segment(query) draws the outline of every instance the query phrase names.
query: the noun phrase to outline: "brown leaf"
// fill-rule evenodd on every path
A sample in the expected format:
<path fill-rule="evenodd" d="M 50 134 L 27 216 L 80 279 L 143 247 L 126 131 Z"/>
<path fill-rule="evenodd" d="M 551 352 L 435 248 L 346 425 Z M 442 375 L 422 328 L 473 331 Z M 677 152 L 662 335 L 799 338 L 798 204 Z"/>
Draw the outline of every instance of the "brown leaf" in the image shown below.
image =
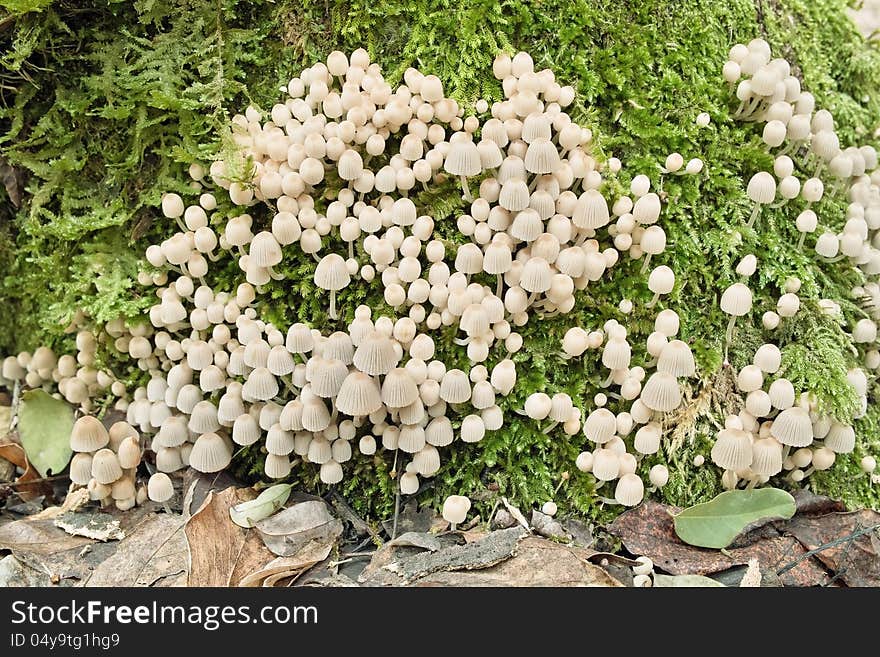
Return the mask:
<path fill-rule="evenodd" d="M 780 536 L 762 539 L 750 545 L 721 551 L 699 548 L 685 544 L 676 536 L 671 514 L 681 510 L 649 500 L 622 514 L 608 527 L 608 531 L 622 540 L 627 550 L 632 554 L 649 556 L 658 568 L 674 575 L 697 574 L 705 575 L 722 571 L 735 566 L 747 564 L 750 559 L 757 558 L 763 573 L 774 573 L 785 564 L 803 555 L 806 551 L 797 540 L 787 536 Z M 828 580 L 828 575 L 814 559 L 807 559 L 781 577 L 781 583 L 788 586 L 811 586 L 825 584 Z"/>
<path fill-rule="evenodd" d="M 310 543 L 306 545 L 296 554 L 291 556 L 279 557 L 271 561 L 258 571 L 250 574 L 241 580 L 240 586 L 258 586 L 271 587 L 283 579 L 294 578 L 290 583 L 311 567 L 327 558 L 333 548 L 333 544 Z"/>
<path fill-rule="evenodd" d="M 880 556 L 872 539 L 872 533 L 876 534 L 880 530 L 876 529 L 871 533 L 865 533 L 855 538 L 824 549 L 814 556 L 836 574 L 838 578 L 848 586 L 857 587 L 880 587 Z M 880 513 L 872 510 L 862 510 L 857 512 L 843 513 L 834 513 L 821 516 L 803 517 L 797 516 L 786 524 L 785 530 L 792 535 L 809 551 L 836 540 L 850 536 L 863 529 L 877 526 L 880 522 Z"/>
<path fill-rule="evenodd" d="M 62 530 L 54 526 L 51 519 L 36 519 L 29 518 L 0 525 L 0 549 L 10 550 L 19 563 L 51 578 L 58 578 L 64 580 L 86 578 L 91 569 L 87 560 L 81 558 L 82 551 L 94 542 L 89 538 L 70 536 Z"/>
<path fill-rule="evenodd" d="M 51 486 L 41 478 L 38 472 L 31 466 L 21 445 L 13 442 L 0 443 L 0 456 L 24 470 L 23 474 L 17 479 L 15 489 L 22 500 L 27 501 L 41 495 L 51 495 L 52 491 Z"/>
<path fill-rule="evenodd" d="M 806 489 L 799 489 L 793 493 L 796 505 L 798 515 L 822 515 L 830 513 L 841 512 L 847 511 L 845 505 L 841 502 L 825 496 L 817 495 Z"/>
<path fill-rule="evenodd" d="M 331 515 L 326 504 L 321 500 L 311 500 L 295 504 L 257 523 L 255 527 L 266 545 L 275 555 L 285 557 L 294 555 L 310 544 L 326 544 L 333 547 L 343 530 L 342 522 Z"/>
<path fill-rule="evenodd" d="M 265 546 L 258 533 L 253 529 L 246 529 L 233 524 L 229 515 L 230 507 L 257 497 L 252 489 L 227 488 L 220 492 L 209 492 L 203 504 L 188 521 L 185 528 L 190 554 L 190 571 L 188 577 L 188 586 L 238 586 L 245 577 L 261 569 L 275 557 Z"/>

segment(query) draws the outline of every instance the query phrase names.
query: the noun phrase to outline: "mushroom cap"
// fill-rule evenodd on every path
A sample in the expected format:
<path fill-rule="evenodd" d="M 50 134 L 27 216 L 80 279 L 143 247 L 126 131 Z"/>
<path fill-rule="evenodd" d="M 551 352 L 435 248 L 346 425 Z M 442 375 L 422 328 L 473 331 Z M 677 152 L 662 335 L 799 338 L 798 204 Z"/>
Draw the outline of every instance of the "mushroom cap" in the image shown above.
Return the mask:
<path fill-rule="evenodd" d="M 289 455 L 294 449 L 294 433 L 283 429 L 280 424 L 276 423 L 268 430 L 265 447 L 268 453 L 276 455 L 285 456 Z"/>
<path fill-rule="evenodd" d="M 599 444 L 605 443 L 611 440 L 614 436 L 617 429 L 617 419 L 614 413 L 605 408 L 598 408 L 591 412 L 587 417 L 583 425 L 583 432 L 587 439 Z"/>
<path fill-rule="evenodd" d="M 672 340 L 664 346 L 658 358 L 657 371 L 668 373 L 676 377 L 689 377 L 695 375 L 695 363 L 692 351 L 686 343 L 680 340 Z"/>
<path fill-rule="evenodd" d="M 641 427 L 636 433 L 634 441 L 634 448 L 641 454 L 649 455 L 655 453 L 659 450 L 662 434 L 662 430 L 660 425 L 656 423 L 650 423 Z"/>
<path fill-rule="evenodd" d="M 322 289 L 330 291 L 336 291 L 345 288 L 350 282 L 350 276 L 345 261 L 340 255 L 333 253 L 325 256 L 321 259 L 316 268 L 314 274 L 314 281 L 316 285 Z"/>
<path fill-rule="evenodd" d="M 471 507 L 471 502 L 468 497 L 457 495 L 450 495 L 444 502 L 442 509 L 442 517 L 448 522 L 452 524 L 461 524 L 466 518 L 467 514 Z"/>
<path fill-rule="evenodd" d="M 480 415 L 471 414 L 464 417 L 460 429 L 460 436 L 462 441 L 466 443 L 475 443 L 481 441 L 485 435 L 486 427 L 484 421 Z"/>
<path fill-rule="evenodd" d="M 322 431 L 329 426 L 331 419 L 330 414 L 324 402 L 318 397 L 313 395 L 307 400 L 303 402 L 302 424 L 305 430 L 313 433 Z"/>
<path fill-rule="evenodd" d="M 616 336 L 608 340 L 603 348 L 602 359 L 602 364 L 610 370 L 623 370 L 628 369 L 631 361 L 631 347 L 625 337 Z"/>
<path fill-rule="evenodd" d="M 420 425 L 401 425 L 397 440 L 397 447 L 404 452 L 413 454 L 421 450 L 426 444 L 426 437 L 424 428 Z"/>
<path fill-rule="evenodd" d="M 661 488 L 667 484 L 669 479 L 669 475 L 668 468 L 662 464 L 656 464 L 650 469 L 649 476 L 652 485 Z"/>
<path fill-rule="evenodd" d="M 166 503 L 174 496 L 174 486 L 169 476 L 162 472 L 157 472 L 152 475 L 148 481 L 147 490 L 149 499 L 158 503 Z"/>
<path fill-rule="evenodd" d="M 265 367 L 258 367 L 249 373 L 242 389 L 242 395 L 245 400 L 265 401 L 273 398 L 279 393 L 279 388 L 277 380 L 273 374 Z M 194 428 L 193 431 L 200 432 L 204 430 L 200 428 Z M 209 431 L 216 430 L 217 426 L 212 429 L 206 429 Z"/>
<path fill-rule="evenodd" d="M 247 446 L 257 442 L 261 436 L 261 430 L 255 417 L 248 413 L 244 413 L 235 419 L 232 429 L 232 441 L 239 445 Z"/>
<path fill-rule="evenodd" d="M 615 451 L 605 448 L 600 448 L 593 451 L 592 474 L 600 481 L 611 481 L 617 478 L 620 472 L 620 460 L 618 455 Z"/>
<path fill-rule="evenodd" d="M 453 442 L 454 438 L 454 431 L 451 422 L 447 416 L 440 416 L 432 419 L 425 428 L 425 437 L 428 444 L 438 447 L 446 446 Z"/>
<path fill-rule="evenodd" d="M 595 189 L 590 189 L 582 193 L 579 197 L 572 216 L 572 220 L 575 226 L 582 230 L 592 229 L 594 230 L 602 227 L 608 224 L 610 220 L 610 215 L 607 201 L 601 193 Z"/>
<path fill-rule="evenodd" d="M 335 397 L 338 393 L 345 379 L 348 375 L 349 371 L 343 361 L 335 359 L 320 359 L 320 366 L 315 367 L 310 380 L 312 392 L 316 395 L 323 398 L 328 398 Z M 317 359 L 310 359 L 309 363 Z"/>
<path fill-rule="evenodd" d="M 288 330 L 285 345 L 288 350 L 292 353 L 308 353 L 313 349 L 314 343 L 314 337 L 309 327 L 301 323 L 294 323 Z"/>
<path fill-rule="evenodd" d="M 795 399 L 795 393 L 793 385 L 788 379 L 781 378 L 775 380 L 770 386 L 768 392 L 772 406 L 780 410 L 784 410 L 793 406 Z"/>
<path fill-rule="evenodd" d="M 443 166 L 445 171 L 453 175 L 462 176 L 475 176 L 480 174 L 482 170 L 482 166 L 479 151 L 475 143 L 469 139 L 461 139 L 451 142 L 449 150 L 444 160 Z"/>
<path fill-rule="evenodd" d="M 456 404 L 467 402 L 471 397 L 472 392 L 470 382 L 466 373 L 458 369 L 446 370 L 441 382 L 440 389 L 440 396 L 442 400 L 449 403 Z"/>
<path fill-rule="evenodd" d="M 721 299 L 721 309 L 727 314 L 735 316 L 743 316 L 750 312 L 752 305 L 752 292 L 747 286 L 741 283 L 735 283 L 724 290 Z"/>
<path fill-rule="evenodd" d="M 777 372 L 781 365 L 781 353 L 779 349 L 775 344 L 767 343 L 758 348 L 753 359 L 753 364 L 759 367 L 763 372 L 771 374 Z"/>
<path fill-rule="evenodd" d="M 761 476 L 772 476 L 778 474 L 782 469 L 782 447 L 780 443 L 772 437 L 757 439 L 752 445 L 752 459 L 749 469 L 755 474 Z"/>
<path fill-rule="evenodd" d="M 745 469 L 751 464 L 753 456 L 752 451 L 751 434 L 739 429 L 723 429 L 718 433 L 716 441 L 711 451 L 711 458 L 714 463 L 726 470 L 740 471 Z"/>
<path fill-rule="evenodd" d="M 120 465 L 123 469 L 129 469 L 137 467 L 141 460 L 141 449 L 138 439 L 131 436 L 125 438 L 119 447 L 117 457 L 119 461 Z"/>
<path fill-rule="evenodd" d="M 232 452 L 226 441 L 219 434 L 212 432 L 208 432 L 199 436 L 195 442 L 189 457 L 190 466 L 199 472 L 210 473 L 218 472 L 228 467 L 232 459 Z"/>
<path fill-rule="evenodd" d="M 407 369 L 398 367 L 393 369 L 386 375 L 381 388 L 381 395 L 383 403 L 390 408 L 401 408 L 409 406 L 419 399 L 419 391 L 418 387 Z"/>
<path fill-rule="evenodd" d="M 91 469 L 92 471 L 92 455 L 89 453 L 77 453 L 73 455 L 70 464 L 69 476 L 72 482 L 78 485 L 87 485 L 92 478 Z"/>
<path fill-rule="evenodd" d="M 679 407 L 681 403 L 681 390 L 675 377 L 670 374 L 655 371 L 643 386 L 640 398 L 649 409 L 662 412 L 669 412 Z"/>
<path fill-rule="evenodd" d="M 264 465 L 264 471 L 269 478 L 276 479 L 281 479 L 286 477 L 290 474 L 291 468 L 291 464 L 288 456 L 272 454 L 267 454 Z"/>
<path fill-rule="evenodd" d="M 382 408 L 381 392 L 377 381 L 372 377 L 362 372 L 350 372 L 343 382 L 335 401 L 336 407 L 340 412 L 352 416 L 365 416 Z"/>
<path fill-rule="evenodd" d="M 385 375 L 398 364 L 400 357 L 394 348 L 394 341 L 385 335 L 374 330 L 361 341 L 354 353 L 353 362 L 356 368 L 362 372 L 371 376 Z"/>
<path fill-rule="evenodd" d="M 832 450 L 836 453 L 852 453 L 855 443 L 855 433 L 853 427 L 838 422 L 834 422 L 824 440 L 824 446 Z"/>
<path fill-rule="evenodd" d="M 559 152 L 556 147 L 548 138 L 542 137 L 538 137 L 529 144 L 524 160 L 527 171 L 537 174 L 550 174 L 555 172 L 559 168 L 560 162 Z"/>
<path fill-rule="evenodd" d="M 81 417 L 75 422 L 70 435 L 70 446 L 73 451 L 78 452 L 94 452 L 108 445 L 110 441 L 110 437 L 108 432 L 101 422 L 97 418 L 86 415 Z"/>
<path fill-rule="evenodd" d="M 97 450 L 93 456 L 92 460 L 91 471 L 92 476 L 101 484 L 110 485 L 124 475 L 116 454 L 107 448 Z"/>
<path fill-rule="evenodd" d="M 615 500 L 621 504 L 630 507 L 635 506 L 643 500 L 644 496 L 644 485 L 640 477 L 633 473 L 629 473 L 622 476 L 617 483 L 615 490 Z"/>
<path fill-rule="evenodd" d="M 274 235 L 271 232 L 263 231 L 256 234 L 251 241 L 248 253 L 250 266 L 261 268 L 267 268 L 278 264 L 282 261 L 283 253 L 281 247 Z"/>
<path fill-rule="evenodd" d="M 753 202 L 764 205 L 771 203 L 774 199 L 776 192 L 776 182 L 772 174 L 762 171 L 753 175 L 748 184 L 747 189 L 747 193 L 749 197 Z"/>
<path fill-rule="evenodd" d="M 671 268 L 665 265 L 661 265 L 653 269 L 649 276 L 648 286 L 649 290 L 657 294 L 668 294 L 673 290 L 675 282 L 675 275 Z"/>
<path fill-rule="evenodd" d="M 655 192 L 650 192 L 637 199 L 632 209 L 633 216 L 636 222 L 642 225 L 648 225 L 653 224 L 658 220 L 662 207 L 659 196 Z"/>
<path fill-rule="evenodd" d="M 805 447 L 813 443 L 813 432 L 812 423 L 808 412 L 799 406 L 792 406 L 780 412 L 774 420 L 770 429 L 771 435 L 784 445 L 795 447 Z"/>

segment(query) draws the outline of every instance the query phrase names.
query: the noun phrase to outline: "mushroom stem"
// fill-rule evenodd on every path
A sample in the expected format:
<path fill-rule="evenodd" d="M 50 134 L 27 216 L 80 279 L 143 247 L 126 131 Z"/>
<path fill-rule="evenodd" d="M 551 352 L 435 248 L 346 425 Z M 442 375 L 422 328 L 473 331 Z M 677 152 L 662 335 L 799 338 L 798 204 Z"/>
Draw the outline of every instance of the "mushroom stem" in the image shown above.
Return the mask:
<path fill-rule="evenodd" d="M 608 376 L 605 380 L 601 385 L 602 388 L 606 388 L 612 383 L 614 375 L 614 370 L 611 370 L 611 371 Z"/>
<path fill-rule="evenodd" d="M 497 276 L 496 289 L 495 296 L 500 299 L 504 297 L 502 297 L 503 287 L 503 274 L 498 274 Z"/>
<path fill-rule="evenodd" d="M 750 479 L 745 489 L 746 490 L 752 490 L 757 484 L 759 480 L 758 476 L 754 478 Z"/>
<path fill-rule="evenodd" d="M 804 471 L 804 478 L 808 477 L 815 471 L 815 467 L 811 467 Z"/>
<path fill-rule="evenodd" d="M 215 262 L 219 260 L 220 256 L 221 255 L 217 254 L 213 251 L 210 251 L 204 254 L 208 257 L 209 261 Z"/>
<path fill-rule="evenodd" d="M 747 227 L 752 228 L 761 210 L 761 205 L 757 202 L 754 207 L 750 217 L 746 225 Z"/>
<path fill-rule="evenodd" d="M 268 269 L 270 276 L 273 280 L 279 281 L 284 279 L 285 277 L 284 275 L 277 272 L 270 266 Z"/>
<path fill-rule="evenodd" d="M 321 258 L 317 253 L 313 253 L 312 255 L 316 262 L 320 263 L 321 259 Z"/>
<path fill-rule="evenodd" d="M 640 270 L 640 274 L 645 274 L 649 266 L 651 260 L 652 254 L 648 253 L 645 257 L 643 264 Z"/>
<path fill-rule="evenodd" d="M 559 423 L 558 421 L 554 421 L 546 427 L 543 431 L 544 434 L 549 434 Z"/>
<path fill-rule="evenodd" d="M 727 356 L 727 348 L 732 340 L 734 328 L 737 319 L 736 315 L 731 315 L 727 328 L 726 332 L 725 349 L 725 361 Z"/>
<path fill-rule="evenodd" d="M 782 456 L 782 460 L 785 461 L 789 456 L 791 450 L 791 446 L 786 444 L 783 448 Z"/>
<path fill-rule="evenodd" d="M 354 250 L 353 241 L 352 241 L 348 243 L 348 251 L 349 259 L 353 259 L 354 257 Z"/>
<path fill-rule="evenodd" d="M 163 508 L 166 514 L 171 515 L 173 515 L 173 512 L 168 503 L 167 502 L 163 504 Z"/>
<path fill-rule="evenodd" d="M 330 298 L 329 317 L 334 320 L 338 320 L 336 305 L 336 291 L 331 289 L 330 294 Z"/>
<path fill-rule="evenodd" d="M 473 198 L 469 189 L 467 178 L 465 175 L 461 175 L 460 178 L 464 199 L 469 202 L 473 202 Z"/>
<path fill-rule="evenodd" d="M 802 250 L 803 248 L 806 236 L 807 233 L 803 232 L 805 233 L 801 233 L 801 235 L 797 245 L 798 250 Z"/>
<path fill-rule="evenodd" d="M 646 306 L 646 308 L 651 308 L 656 304 L 660 297 L 660 293 L 655 293 L 652 299 Z"/>

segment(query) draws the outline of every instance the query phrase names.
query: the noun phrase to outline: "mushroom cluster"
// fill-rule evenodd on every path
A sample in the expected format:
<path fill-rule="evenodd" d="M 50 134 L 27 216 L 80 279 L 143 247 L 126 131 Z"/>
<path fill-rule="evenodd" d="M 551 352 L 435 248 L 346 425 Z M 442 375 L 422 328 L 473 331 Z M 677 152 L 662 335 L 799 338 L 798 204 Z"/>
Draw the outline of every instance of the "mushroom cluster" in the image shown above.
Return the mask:
<path fill-rule="evenodd" d="M 608 320 L 601 330 L 588 333 L 577 327 L 569 330 L 563 341 L 563 350 L 571 357 L 579 356 L 588 349 L 601 349 L 601 363 L 610 372 L 602 385 L 609 393 L 599 393 L 594 399 L 595 408 L 583 420 L 583 434 L 596 447 L 591 451 L 583 451 L 577 456 L 576 465 L 580 471 L 592 473 L 600 488 L 607 482 L 617 481 L 612 502 L 632 507 L 642 501 L 645 493 L 644 483 L 637 472 L 641 460 L 660 451 L 665 417 L 682 405 L 682 392 L 678 379 L 695 376 L 696 366 L 690 346 L 676 337 L 680 327 L 679 316 L 669 308 L 656 315 L 653 332 L 646 338 L 645 351 L 651 360 L 640 365 L 632 364 L 632 347 L 627 339 L 627 329 L 615 320 Z M 652 486 L 660 488 L 668 482 L 668 470 L 661 464 L 657 464 L 648 472 Z M 577 425 L 570 421 L 564 427 L 571 436 L 577 432 Z M 609 398 L 615 400 L 618 413 L 608 408 Z M 626 440 L 631 435 L 631 452 Z"/>
<path fill-rule="evenodd" d="M 74 453 L 70 465 L 70 478 L 73 484 L 87 487 L 90 499 L 98 501 L 104 506 L 112 504 L 124 511 L 144 502 L 148 495 L 146 486 L 138 486 L 136 473 L 142 457 L 142 449 L 139 432 L 127 422 L 120 421 L 112 425 L 108 431 L 96 417 L 85 415 L 75 421 L 70 438 L 70 446 Z"/>

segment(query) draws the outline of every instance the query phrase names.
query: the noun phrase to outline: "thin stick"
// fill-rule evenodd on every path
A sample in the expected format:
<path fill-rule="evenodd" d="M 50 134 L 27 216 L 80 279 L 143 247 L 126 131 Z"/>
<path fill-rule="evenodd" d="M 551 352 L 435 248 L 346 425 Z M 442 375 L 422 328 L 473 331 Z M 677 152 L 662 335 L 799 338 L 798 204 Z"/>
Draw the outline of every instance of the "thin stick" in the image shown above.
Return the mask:
<path fill-rule="evenodd" d="M 861 529 L 853 533 L 836 539 L 826 543 L 806 552 L 794 561 L 777 571 L 776 575 L 780 576 L 796 567 L 801 562 L 825 550 L 851 541 L 863 535 L 868 534 L 880 528 L 880 523 Z"/>

